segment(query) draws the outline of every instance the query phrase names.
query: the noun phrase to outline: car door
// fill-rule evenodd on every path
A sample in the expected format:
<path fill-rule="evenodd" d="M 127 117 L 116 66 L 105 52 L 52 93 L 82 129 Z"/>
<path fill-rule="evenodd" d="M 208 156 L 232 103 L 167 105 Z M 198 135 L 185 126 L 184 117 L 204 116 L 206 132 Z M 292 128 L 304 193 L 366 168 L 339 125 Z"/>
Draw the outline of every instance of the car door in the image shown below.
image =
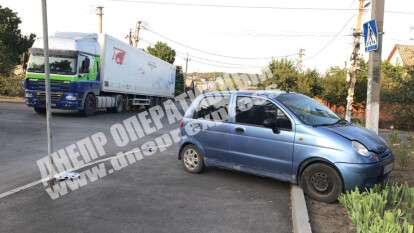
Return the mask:
<path fill-rule="evenodd" d="M 229 131 L 232 125 L 228 123 L 228 109 L 230 98 L 230 94 L 216 94 L 214 95 L 208 95 L 202 98 L 195 109 L 193 114 L 193 118 L 190 123 L 194 133 L 193 137 L 195 140 L 201 146 L 205 153 L 204 155 L 208 163 L 218 163 L 224 161 L 229 154 Z"/>
<path fill-rule="evenodd" d="M 294 143 L 294 125 L 288 115 L 273 102 L 268 99 L 262 97 L 244 96 L 237 96 L 234 101 L 235 112 L 234 123 L 231 129 L 231 139 L 230 148 L 232 158 L 242 167 L 255 172 L 273 176 L 286 180 L 290 180 Z"/>

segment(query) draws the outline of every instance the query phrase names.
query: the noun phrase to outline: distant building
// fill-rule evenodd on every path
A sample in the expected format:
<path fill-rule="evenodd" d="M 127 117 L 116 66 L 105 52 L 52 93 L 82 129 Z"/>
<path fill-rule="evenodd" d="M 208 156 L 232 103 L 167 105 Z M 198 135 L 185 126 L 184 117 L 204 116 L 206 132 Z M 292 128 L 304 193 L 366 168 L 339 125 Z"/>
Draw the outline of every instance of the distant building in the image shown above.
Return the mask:
<path fill-rule="evenodd" d="M 394 65 L 405 66 L 414 66 L 414 45 L 408 45 L 396 44 L 389 55 L 387 59 L 387 61 Z"/>

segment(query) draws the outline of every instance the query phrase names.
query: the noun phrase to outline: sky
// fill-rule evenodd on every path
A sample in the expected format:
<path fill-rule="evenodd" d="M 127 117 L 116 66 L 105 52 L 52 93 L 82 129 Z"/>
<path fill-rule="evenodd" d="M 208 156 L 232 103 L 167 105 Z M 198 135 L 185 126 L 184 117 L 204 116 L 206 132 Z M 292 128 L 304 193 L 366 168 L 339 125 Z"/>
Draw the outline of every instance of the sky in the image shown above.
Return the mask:
<path fill-rule="evenodd" d="M 146 29 L 141 30 L 139 47 L 144 48 L 158 41 L 167 42 L 177 53 L 175 64 L 185 66 L 185 56 L 189 55 L 188 72 L 202 72 L 213 71 L 258 73 L 272 59 L 286 56 L 296 62 L 300 48 L 305 48 L 304 67 L 325 72 L 328 67 L 349 65 L 349 59 L 352 49 L 352 30 L 355 26 L 358 0 L 257 0 L 253 1 L 239 0 L 130 0 L 48 0 L 49 35 L 59 31 L 94 32 L 98 30 L 95 8 L 99 5 L 104 7 L 103 26 L 104 32 L 125 41 L 125 37 L 138 20 L 143 21 Z M 414 44 L 414 25 L 414 0 L 386 0 L 384 26 L 383 60 L 386 58 L 395 44 Z M 41 0 L 0 0 L 0 5 L 16 11 L 22 20 L 21 28 L 23 33 L 34 33 L 40 37 L 42 33 Z M 250 8 L 191 6 L 183 6 L 176 3 L 252 6 L 270 6 L 274 8 Z M 291 9 L 292 8 L 337 8 L 349 10 L 325 10 Z M 364 15 L 364 22 L 371 19 L 370 5 Z M 411 14 L 393 13 L 389 11 L 411 11 Z M 150 2 L 161 2 L 174 4 L 155 4 Z M 362 46 L 361 54 L 367 58 Z"/>

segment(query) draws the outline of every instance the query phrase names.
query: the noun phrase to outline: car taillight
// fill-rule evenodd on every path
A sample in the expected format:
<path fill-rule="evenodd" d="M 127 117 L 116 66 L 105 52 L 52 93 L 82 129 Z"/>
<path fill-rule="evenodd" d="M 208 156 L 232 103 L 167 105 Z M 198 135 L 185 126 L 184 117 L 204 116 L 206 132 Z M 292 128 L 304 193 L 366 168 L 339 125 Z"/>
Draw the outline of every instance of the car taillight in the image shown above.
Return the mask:
<path fill-rule="evenodd" d="M 184 128 L 184 122 L 182 119 L 179 123 L 179 128 Z"/>

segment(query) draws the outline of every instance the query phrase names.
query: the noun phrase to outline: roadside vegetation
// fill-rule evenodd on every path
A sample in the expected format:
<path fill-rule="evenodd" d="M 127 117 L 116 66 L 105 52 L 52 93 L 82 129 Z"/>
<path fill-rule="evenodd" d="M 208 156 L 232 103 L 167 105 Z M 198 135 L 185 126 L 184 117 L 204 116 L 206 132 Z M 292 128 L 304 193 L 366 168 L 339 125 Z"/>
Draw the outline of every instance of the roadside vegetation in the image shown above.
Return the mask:
<path fill-rule="evenodd" d="M 413 160 L 414 156 L 414 134 L 411 134 L 402 139 L 399 132 L 394 131 L 388 135 L 388 142 L 395 155 L 395 169 L 388 184 L 383 185 L 379 185 L 371 189 L 365 191 L 357 189 L 343 195 L 339 198 L 339 202 L 346 208 L 348 215 L 355 227 L 357 233 L 414 233 L 414 187 L 411 186 L 413 181 L 408 178 L 414 176 L 414 171 L 410 164 Z"/>
<path fill-rule="evenodd" d="M 22 81 L 24 77 L 23 75 L 12 75 L 4 76 L 0 75 L 0 96 L 19 97 L 23 97 L 24 95 L 24 90 L 22 85 Z"/>
<path fill-rule="evenodd" d="M 361 191 L 357 189 L 351 192 L 341 196 L 339 200 L 342 205 L 344 205 L 353 224 L 355 225 L 357 233 L 413 233 L 414 196 L 414 187 L 409 187 L 405 184 L 392 183 L 384 186 L 377 186 L 367 191 Z"/>

